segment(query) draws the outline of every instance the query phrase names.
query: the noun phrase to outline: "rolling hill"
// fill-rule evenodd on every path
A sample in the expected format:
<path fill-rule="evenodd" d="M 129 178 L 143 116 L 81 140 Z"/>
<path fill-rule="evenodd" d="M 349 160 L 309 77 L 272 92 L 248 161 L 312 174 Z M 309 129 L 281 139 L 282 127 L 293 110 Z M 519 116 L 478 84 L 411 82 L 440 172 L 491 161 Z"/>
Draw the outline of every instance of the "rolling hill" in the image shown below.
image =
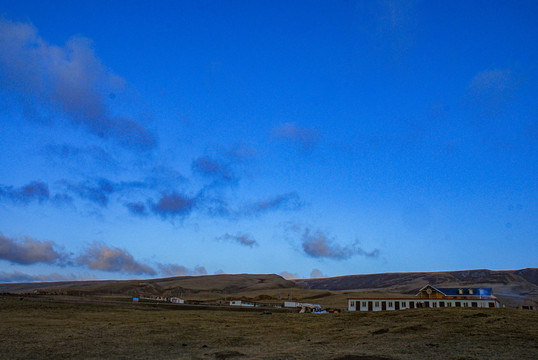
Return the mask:
<path fill-rule="evenodd" d="M 59 294 L 81 296 L 104 295 L 113 295 L 130 296 L 137 293 L 143 292 L 166 296 L 179 296 L 194 300 L 214 301 L 234 297 L 281 299 L 285 297 L 307 300 L 326 301 L 331 304 L 340 303 L 343 307 L 346 297 L 359 293 L 378 293 L 415 294 L 423 285 L 430 284 L 440 287 L 492 287 L 494 294 L 509 307 L 515 307 L 527 301 L 538 302 L 538 267 L 518 270 L 497 271 L 487 270 L 474 270 L 439 272 L 387 273 L 362 275 L 353 275 L 324 278 L 287 280 L 276 274 L 232 274 L 172 277 L 159 279 L 86 281 L 0 284 L 0 293 L 30 293 L 37 289 Z"/>
<path fill-rule="evenodd" d="M 493 289 L 493 293 L 509 306 L 516 306 L 527 300 L 538 301 L 538 268 L 527 268 L 519 270 L 494 271 L 485 269 L 443 272 L 421 272 L 399 273 L 388 273 L 361 275 L 352 275 L 336 277 L 313 279 L 305 279 L 295 280 L 296 284 L 302 288 L 334 291 L 351 290 L 358 290 L 366 292 L 375 292 L 407 294 L 414 294 L 427 283 L 440 287 L 489 287 Z"/>

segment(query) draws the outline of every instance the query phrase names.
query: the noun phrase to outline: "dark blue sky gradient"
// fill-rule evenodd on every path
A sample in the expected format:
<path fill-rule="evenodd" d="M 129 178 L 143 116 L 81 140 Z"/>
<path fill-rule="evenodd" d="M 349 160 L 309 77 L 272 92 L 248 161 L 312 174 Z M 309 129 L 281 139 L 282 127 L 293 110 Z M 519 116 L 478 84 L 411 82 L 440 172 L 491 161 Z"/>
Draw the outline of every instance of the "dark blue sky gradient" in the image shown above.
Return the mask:
<path fill-rule="evenodd" d="M 435 271 L 479 268 L 508 269 L 535 267 L 538 259 L 538 103 L 538 4 L 534 1 L 456 1 L 443 3 L 423 1 L 211 1 L 150 3 L 143 1 L 0 1 L 0 281 L 146 277 L 212 273 L 278 273 L 301 277 L 401 271 Z"/>

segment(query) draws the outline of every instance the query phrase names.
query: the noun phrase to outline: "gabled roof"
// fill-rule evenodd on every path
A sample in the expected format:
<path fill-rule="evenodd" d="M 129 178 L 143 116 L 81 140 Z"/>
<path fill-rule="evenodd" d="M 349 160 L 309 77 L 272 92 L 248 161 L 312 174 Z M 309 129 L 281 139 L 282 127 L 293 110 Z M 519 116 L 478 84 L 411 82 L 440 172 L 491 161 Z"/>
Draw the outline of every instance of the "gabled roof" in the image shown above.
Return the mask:
<path fill-rule="evenodd" d="M 446 294 L 438 288 L 435 287 L 429 284 L 427 285 L 426 285 L 419 290 L 415 296 L 417 296 L 425 289 L 429 287 L 437 291 L 443 293 L 441 294 L 448 295 Z"/>
<path fill-rule="evenodd" d="M 457 288 L 438 288 L 428 284 L 422 288 L 418 291 L 417 296 L 425 289 L 428 287 L 432 288 L 446 296 L 466 296 L 487 297 L 492 297 L 492 288 L 467 288 L 463 287 Z M 461 289 L 461 294 L 460 292 Z"/>

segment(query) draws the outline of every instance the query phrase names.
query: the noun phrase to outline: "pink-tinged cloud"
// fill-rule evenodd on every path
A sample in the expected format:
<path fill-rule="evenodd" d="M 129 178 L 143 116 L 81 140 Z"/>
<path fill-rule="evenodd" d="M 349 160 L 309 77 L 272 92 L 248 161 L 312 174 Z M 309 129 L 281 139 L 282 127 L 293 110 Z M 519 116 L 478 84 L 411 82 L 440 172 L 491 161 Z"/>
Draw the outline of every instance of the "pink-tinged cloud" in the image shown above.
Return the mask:
<path fill-rule="evenodd" d="M 328 276 L 324 274 L 318 269 L 313 269 L 310 274 L 310 278 L 324 278 Z"/>
<path fill-rule="evenodd" d="M 106 245 L 102 243 L 95 242 L 82 253 L 76 260 L 77 264 L 81 266 L 86 266 L 93 270 L 99 270 L 111 272 L 119 272 L 139 275 L 144 274 L 155 275 L 157 272 L 151 267 L 136 261 L 132 255 L 126 250 Z"/>
<path fill-rule="evenodd" d="M 58 246 L 52 241 L 45 240 L 43 241 L 37 240 L 29 237 L 25 237 L 20 240 L 9 238 L 0 233 L 0 259 L 6 260 L 10 262 L 25 265 L 40 263 L 63 265 L 68 258 L 67 254 L 58 249 Z"/>

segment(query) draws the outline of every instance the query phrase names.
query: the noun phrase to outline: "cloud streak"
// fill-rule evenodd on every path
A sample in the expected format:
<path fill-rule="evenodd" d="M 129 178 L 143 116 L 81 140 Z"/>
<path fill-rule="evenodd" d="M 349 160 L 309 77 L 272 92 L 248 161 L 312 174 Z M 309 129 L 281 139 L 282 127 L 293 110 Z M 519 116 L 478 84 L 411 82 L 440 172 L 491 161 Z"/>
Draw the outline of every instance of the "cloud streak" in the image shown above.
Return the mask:
<path fill-rule="evenodd" d="M 154 214 L 158 215 L 163 218 L 167 218 L 184 217 L 188 216 L 192 211 L 196 204 L 196 199 L 180 193 L 174 192 L 162 192 L 160 198 L 157 203 L 151 203 L 151 209 Z"/>
<path fill-rule="evenodd" d="M 207 270 L 202 266 L 197 266 L 193 269 L 190 269 L 184 266 L 175 264 L 159 264 L 159 269 L 161 274 L 165 276 L 188 276 L 207 275 Z"/>
<path fill-rule="evenodd" d="M 93 163 L 99 166 L 113 169 L 119 166 L 118 162 L 106 151 L 102 147 L 96 146 L 79 147 L 66 144 L 62 144 L 60 145 L 48 145 L 44 147 L 43 152 L 47 157 L 54 160 L 58 160 L 63 163 L 68 162 L 87 165 L 89 163 Z"/>
<path fill-rule="evenodd" d="M 318 131 L 310 128 L 302 127 L 294 123 L 286 123 L 280 127 L 273 130 L 273 137 L 285 140 L 294 142 L 298 144 L 305 150 L 309 150 L 313 148 L 320 140 L 320 135 Z"/>
<path fill-rule="evenodd" d="M 144 217 L 148 216 L 148 212 L 146 207 L 143 203 L 139 202 L 130 202 L 123 205 L 129 210 L 131 214 L 138 216 Z"/>
<path fill-rule="evenodd" d="M 33 275 L 16 271 L 10 273 L 8 272 L 0 272 L 0 282 L 39 282 L 62 281 L 84 280 L 95 279 L 91 276 L 85 276 L 83 277 L 72 274 L 70 275 L 64 275 L 56 273 L 46 274 Z"/>
<path fill-rule="evenodd" d="M 242 212 L 243 214 L 258 215 L 266 213 L 271 211 L 278 210 L 297 210 L 303 207 L 304 205 L 299 196 L 296 192 L 291 192 L 272 197 L 262 200 L 257 201 L 245 207 Z"/>
<path fill-rule="evenodd" d="M 115 247 L 112 247 L 99 242 L 95 242 L 90 246 L 76 259 L 76 263 L 81 266 L 86 266 L 93 270 L 98 270 L 110 272 L 119 272 L 140 275 L 145 274 L 152 275 L 156 275 L 157 273 L 153 268 L 149 266 L 136 261 L 132 255 L 126 250 Z"/>
<path fill-rule="evenodd" d="M 27 204 L 33 201 L 38 201 L 36 202 L 42 203 L 50 199 L 50 194 L 48 186 L 46 183 L 39 181 L 33 181 L 26 185 L 19 188 L 15 188 L 11 186 L 0 186 L 0 199 L 7 199 L 17 203 Z"/>
<path fill-rule="evenodd" d="M 313 233 L 307 227 L 302 236 L 302 246 L 304 253 L 313 258 L 325 258 L 337 260 L 344 260 L 352 257 L 356 255 L 372 258 L 377 258 L 380 254 L 378 248 L 370 252 L 367 252 L 359 246 L 357 242 L 351 246 L 342 247 L 334 243 L 334 239 L 329 238 L 329 236 L 319 230 Z"/>
<path fill-rule="evenodd" d="M 6 260 L 10 262 L 25 265 L 40 263 L 63 265 L 69 256 L 56 248 L 59 248 L 54 242 L 46 240 L 44 241 L 40 241 L 29 237 L 25 237 L 21 240 L 9 238 L 0 233 L 0 259 Z"/>
<path fill-rule="evenodd" d="M 236 184 L 238 180 L 231 170 L 230 166 L 226 164 L 221 161 L 211 158 L 207 156 L 203 156 L 198 158 L 193 161 L 191 166 L 193 171 L 196 173 L 213 180 L 217 183 L 224 184 Z"/>
<path fill-rule="evenodd" d="M 232 241 L 244 246 L 252 247 L 258 244 L 255 239 L 253 239 L 251 235 L 247 234 L 241 234 L 233 235 L 226 233 L 226 234 L 217 238 L 217 240 Z"/>
<path fill-rule="evenodd" d="M 111 139 L 126 149 L 146 151 L 157 147 L 157 139 L 145 126 L 126 117 L 112 115 L 106 100 L 107 95 L 122 88 L 124 81 L 105 67 L 95 55 L 92 43 L 89 39 L 78 37 L 71 38 L 63 47 L 50 44 L 40 37 L 35 27 L 29 24 L 0 19 L 0 87 L 21 99 L 24 114 L 34 116 L 44 110 L 65 115 L 73 124 L 83 126 L 89 133 L 104 139 Z"/>
<path fill-rule="evenodd" d="M 0 185 L 0 201 L 9 201 L 15 204 L 26 205 L 35 202 L 41 204 L 49 202 L 58 205 L 64 204 L 72 202 L 72 197 L 67 194 L 60 193 L 53 196 L 51 194 L 47 183 L 40 181 L 32 181 L 26 185 L 19 187 Z"/>
<path fill-rule="evenodd" d="M 66 187 L 67 191 L 71 192 L 83 199 L 89 200 L 102 207 L 106 207 L 108 204 L 110 195 L 115 192 L 115 187 L 113 183 L 106 179 L 100 179 L 95 186 L 87 182 L 76 183 L 64 180 L 60 182 L 62 184 Z"/>

